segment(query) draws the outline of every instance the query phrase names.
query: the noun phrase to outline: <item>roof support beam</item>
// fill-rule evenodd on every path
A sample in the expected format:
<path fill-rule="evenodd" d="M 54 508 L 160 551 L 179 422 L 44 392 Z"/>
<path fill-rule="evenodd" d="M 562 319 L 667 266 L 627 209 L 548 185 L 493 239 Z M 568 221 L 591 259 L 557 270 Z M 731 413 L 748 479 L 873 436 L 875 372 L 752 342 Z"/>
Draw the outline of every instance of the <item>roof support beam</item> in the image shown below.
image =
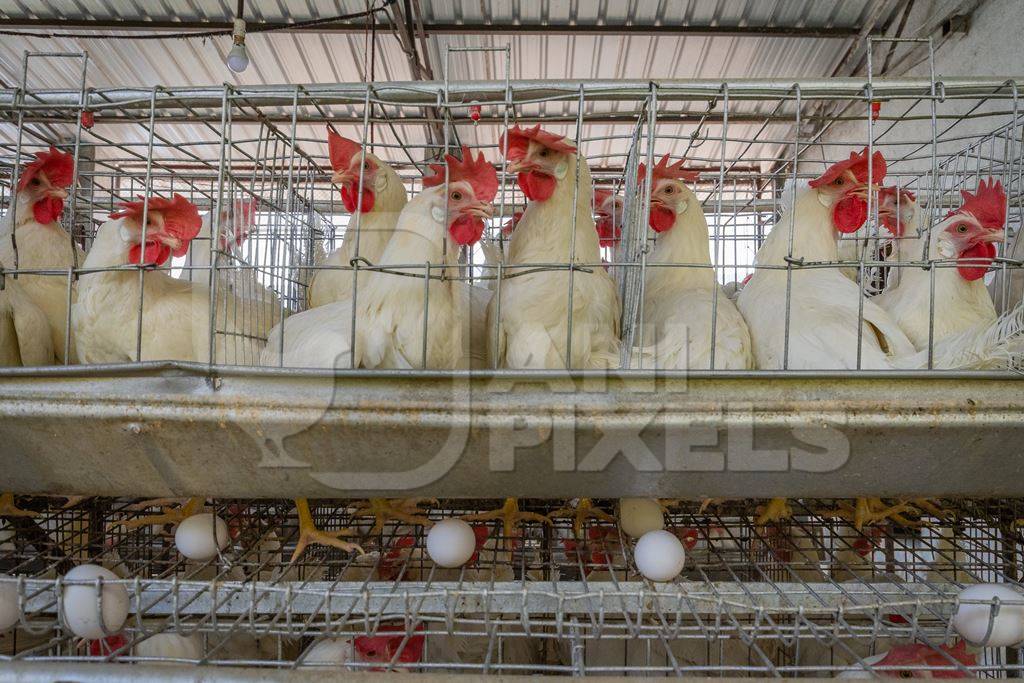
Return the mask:
<path fill-rule="evenodd" d="M 431 22 L 423 24 L 422 31 L 427 35 L 489 34 L 510 35 L 611 35 L 769 37 L 788 37 L 847 39 L 859 36 L 860 27 L 852 27 L 699 25 L 601 24 L 597 25 L 533 23 L 512 24 Z M 189 20 L 181 21 L 130 19 L 79 19 L 59 17 L 45 18 L 8 17 L 0 17 L 0 27 L 8 29 L 80 29 L 125 32 L 229 30 L 233 27 L 231 21 L 205 21 Z M 284 31 L 324 33 L 362 33 L 368 30 L 368 25 L 363 22 L 339 22 L 292 28 L 289 23 L 273 22 L 247 22 L 247 32 Z"/>

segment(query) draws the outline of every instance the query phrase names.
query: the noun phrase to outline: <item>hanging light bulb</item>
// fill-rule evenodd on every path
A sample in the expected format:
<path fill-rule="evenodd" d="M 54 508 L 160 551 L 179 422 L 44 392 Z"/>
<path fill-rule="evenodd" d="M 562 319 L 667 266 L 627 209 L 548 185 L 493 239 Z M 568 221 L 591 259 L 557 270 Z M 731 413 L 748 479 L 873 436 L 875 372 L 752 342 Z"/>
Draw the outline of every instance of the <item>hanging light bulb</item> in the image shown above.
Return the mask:
<path fill-rule="evenodd" d="M 234 21 L 233 40 L 233 45 L 226 58 L 227 65 L 233 72 L 238 73 L 244 72 L 248 66 L 250 61 L 247 52 L 245 44 L 245 20 L 237 17 Z"/>

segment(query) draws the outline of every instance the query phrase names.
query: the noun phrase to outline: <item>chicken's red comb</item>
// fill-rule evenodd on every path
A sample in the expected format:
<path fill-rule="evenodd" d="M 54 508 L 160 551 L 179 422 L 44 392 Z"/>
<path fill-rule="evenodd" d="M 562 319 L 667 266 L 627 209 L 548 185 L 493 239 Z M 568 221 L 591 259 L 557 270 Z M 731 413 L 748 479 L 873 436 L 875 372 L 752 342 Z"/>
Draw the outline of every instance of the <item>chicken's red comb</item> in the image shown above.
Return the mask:
<path fill-rule="evenodd" d="M 575 153 L 577 149 L 575 145 L 570 142 L 564 137 L 541 129 L 540 123 L 531 128 L 522 128 L 517 125 L 508 130 L 508 145 L 507 158 L 512 159 L 520 158 L 526 154 L 529 141 L 534 140 L 554 151 L 565 153 Z M 498 146 L 500 152 L 505 153 L 505 137 L 504 133 L 499 139 Z"/>
<path fill-rule="evenodd" d="M 74 159 L 72 155 L 61 151 L 52 146 L 48 150 L 35 153 L 35 160 L 25 166 L 20 177 L 18 185 L 18 191 L 24 190 L 32 179 L 40 172 L 44 173 L 51 184 L 59 188 L 65 188 L 71 185 L 74 173 Z"/>
<path fill-rule="evenodd" d="M 594 201 L 595 207 L 600 207 L 612 194 L 611 190 L 603 189 L 594 189 Z"/>
<path fill-rule="evenodd" d="M 336 171 L 346 169 L 350 166 L 353 157 L 359 154 L 362 148 L 358 142 L 342 136 L 328 128 L 328 137 L 329 157 L 332 169 Z"/>
<path fill-rule="evenodd" d="M 693 182 L 699 179 L 700 172 L 683 168 L 686 159 L 681 159 L 673 164 L 669 164 L 669 155 L 665 154 L 659 161 L 652 170 L 652 181 L 656 181 L 660 179 L 665 179 L 682 180 L 686 182 Z M 646 165 L 641 162 L 638 169 L 638 178 L 641 181 L 646 178 Z"/>
<path fill-rule="evenodd" d="M 498 191 L 498 183 L 497 174 L 494 166 L 485 160 L 482 152 L 474 159 L 472 151 L 468 147 L 462 146 L 462 161 L 451 155 L 445 155 L 448 171 L 448 182 L 467 181 L 471 184 L 475 196 L 478 200 L 486 202 L 492 201 Z M 429 164 L 434 175 L 423 177 L 423 183 L 425 187 L 431 187 L 443 184 L 445 180 L 445 165 L 439 164 Z"/>
<path fill-rule="evenodd" d="M 1006 204 L 1007 198 L 1001 182 L 990 177 L 987 182 L 983 179 L 979 184 L 976 193 L 972 194 L 965 190 L 960 190 L 964 202 L 957 210 L 950 212 L 950 215 L 957 213 L 966 213 L 972 216 L 984 227 L 990 229 L 1000 229 L 1005 226 L 1006 218 Z"/>
<path fill-rule="evenodd" d="M 868 180 L 868 150 L 866 146 L 860 153 L 852 152 L 849 158 L 831 165 L 822 175 L 815 179 L 809 181 L 809 186 L 813 188 L 830 183 L 847 170 L 851 170 L 858 181 L 865 184 Z M 880 184 L 886 175 L 887 165 L 883 155 L 877 149 L 871 157 L 871 180 L 873 184 Z"/>
<path fill-rule="evenodd" d="M 177 238 L 180 244 L 171 252 L 176 256 L 183 256 L 187 251 L 189 242 L 197 235 L 201 228 L 202 221 L 197 208 L 182 195 L 175 193 L 171 199 L 155 196 L 149 198 L 148 211 L 152 213 L 160 212 L 164 220 L 164 231 Z M 118 203 L 121 210 L 110 214 L 110 219 L 129 218 L 141 222 L 145 200 L 140 194 L 138 201 Z"/>

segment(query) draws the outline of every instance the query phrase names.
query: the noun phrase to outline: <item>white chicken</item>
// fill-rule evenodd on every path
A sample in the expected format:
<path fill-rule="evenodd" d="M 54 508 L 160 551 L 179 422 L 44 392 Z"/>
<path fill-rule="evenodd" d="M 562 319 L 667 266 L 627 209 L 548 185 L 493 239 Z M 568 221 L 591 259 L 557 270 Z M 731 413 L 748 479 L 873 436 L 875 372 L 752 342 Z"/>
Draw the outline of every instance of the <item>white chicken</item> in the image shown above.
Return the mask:
<path fill-rule="evenodd" d="M 423 178 L 426 189 L 407 203 L 378 264 L 392 267 L 385 271 L 368 271 L 357 295 L 354 355 L 352 347 L 352 301 L 347 299 L 313 308 L 285 319 L 282 346 L 280 329 L 272 330 L 262 358 L 262 364 L 312 367 L 421 368 L 453 368 L 459 366 L 468 353 L 466 340 L 469 315 L 467 289 L 448 279 L 440 279 L 444 264 L 456 264 L 459 246 L 478 242 L 483 230 L 483 220 L 492 214 L 491 203 L 498 186 L 495 168 L 484 160 L 482 152 L 475 160 L 468 148 L 463 148 L 463 161 L 447 156 L 449 179 L 447 187 L 438 187 L 445 181 L 444 167 L 433 165 L 434 175 Z M 418 263 L 433 265 L 425 301 L 424 284 L 425 268 Z M 423 359 L 423 334 L 426 332 L 426 355 Z"/>
<path fill-rule="evenodd" d="M 37 152 L 34 160 L 22 169 L 17 188 L 15 204 L 0 221 L 0 261 L 7 269 L 64 271 L 60 274 L 22 274 L 17 277 L 21 290 L 45 315 L 48 322 L 55 362 L 64 364 L 68 323 L 69 287 L 68 269 L 83 264 L 84 254 L 58 222 L 74 175 L 74 160 L 72 155 L 62 152 L 51 146 L 47 151 Z M 77 362 L 73 340 L 68 358 L 71 363 Z M 75 291 L 72 286 L 70 301 L 74 303 Z"/>
<path fill-rule="evenodd" d="M 835 233 L 857 231 L 867 218 L 867 149 L 835 164 L 796 195 L 794 216 L 784 213 L 756 256 L 757 271 L 739 294 L 738 304 L 750 330 L 758 366 L 763 369 L 849 369 L 928 368 L 929 349 L 918 350 L 897 322 L 875 299 L 864 299 L 859 286 L 830 265 L 837 260 Z M 1020 307 L 989 324 L 969 324 L 961 331 L 936 338 L 933 367 L 945 369 L 1005 367 L 1019 361 L 1024 343 L 1024 307 Z M 995 251 L 990 242 L 957 238 L 948 245 L 954 254 L 959 245 L 972 259 L 990 263 Z M 978 220 L 957 214 L 961 219 L 946 218 L 957 231 L 962 224 L 970 234 L 985 235 Z M 877 151 L 871 160 L 873 181 L 882 181 L 886 172 L 885 160 Z M 788 302 L 788 364 L 784 361 Z M 924 310 L 914 312 L 927 320 L 927 299 Z M 974 211 L 991 211 L 975 203 Z M 858 366 L 858 326 L 861 334 Z M 795 264 L 791 271 L 786 268 L 787 260 Z M 965 314 L 970 321 L 976 312 Z M 996 216 L 985 221 L 999 221 Z"/>
<path fill-rule="evenodd" d="M 659 234 L 656 245 L 648 260 L 644 284 L 643 319 L 645 346 L 635 359 L 644 367 L 662 369 L 749 369 L 754 367 L 750 336 L 745 322 L 734 304 L 718 285 L 710 254 L 708 226 L 699 199 L 683 182 L 696 180 L 700 173 L 684 170 L 682 161 L 670 165 L 666 154 L 652 170 L 652 184 L 649 226 Z M 640 164 L 639 177 L 646 178 L 645 167 Z M 714 319 L 716 331 L 712 348 L 712 326 Z M 674 264 L 688 264 L 696 267 L 685 267 Z"/>
<path fill-rule="evenodd" d="M 837 261 L 836 231 L 852 232 L 865 222 L 868 174 L 868 155 L 866 150 L 830 167 L 805 189 L 797 190 L 792 213 L 786 209 L 755 257 L 757 269 L 738 295 L 737 304 L 748 325 L 759 369 L 872 369 L 892 367 L 892 356 L 913 354 L 915 348 L 885 310 L 862 296 L 859 286 L 833 267 L 786 267 L 788 258 L 800 263 Z M 873 183 L 880 183 L 886 172 L 885 160 L 879 151 L 871 159 Z M 860 356 L 858 360 L 858 327 L 861 333 Z"/>
<path fill-rule="evenodd" d="M 20 282 L 9 275 L 4 275 L 3 290 L 0 290 L 0 366 L 33 366 L 53 364 L 55 357 L 50 325 L 45 312 L 30 299 Z"/>
<path fill-rule="evenodd" d="M 352 216 L 340 247 L 332 252 L 320 266 L 349 267 L 352 259 L 357 255 L 373 264 L 377 263 L 390 239 L 407 200 L 402 180 L 392 168 L 368 151 L 364 153 L 359 143 L 339 135 L 328 128 L 328 141 L 330 161 L 334 172 L 332 182 L 340 185 L 343 204 Z M 316 272 L 309 287 L 308 302 L 311 308 L 351 298 L 353 287 L 353 270 L 325 269 Z"/>
<path fill-rule="evenodd" d="M 624 216 L 624 200 L 622 196 L 605 189 L 594 189 L 594 207 L 595 225 L 599 238 L 600 247 L 613 250 L 617 247 L 621 240 L 622 225 Z"/>
<path fill-rule="evenodd" d="M 928 262 L 958 260 L 957 267 L 899 268 L 898 281 L 874 298 L 875 302 L 892 315 L 917 349 L 927 349 L 931 338 L 936 342 L 971 329 L 984 330 L 998 319 L 990 294 L 984 283 L 984 277 L 996 254 L 996 243 L 1003 241 L 1006 216 L 1006 195 L 999 181 L 980 182 L 976 195 L 962 190 L 964 203 L 931 228 Z M 903 260 L 923 260 L 926 235 L 917 235 L 919 213 L 913 195 L 903 192 L 898 202 L 896 188 L 884 188 L 880 194 L 879 211 L 886 226 L 899 238 L 906 232 L 914 236 L 901 241 L 899 252 Z M 934 281 L 934 326 L 929 326 L 933 277 Z"/>
<path fill-rule="evenodd" d="M 246 242 L 255 222 L 257 206 L 257 200 L 245 201 L 237 200 L 224 205 L 219 212 L 219 239 L 214 249 L 229 255 L 229 262 L 219 264 L 219 272 L 224 273 L 230 268 L 231 264 L 241 259 L 239 249 Z M 214 212 L 212 210 L 203 216 L 199 233 L 190 243 L 190 248 L 179 264 L 177 258 L 173 264 L 181 269 L 176 278 L 196 282 L 208 283 L 209 279 L 211 244 Z"/>
<path fill-rule="evenodd" d="M 184 255 L 192 238 L 198 233 L 202 221 L 195 206 L 178 193 L 172 198 L 150 197 L 143 245 L 143 200 L 124 203 L 99 230 L 84 265 L 85 269 L 110 269 L 83 273 L 79 285 L 79 301 L 73 306 L 72 319 L 80 359 L 86 363 L 130 362 L 136 360 L 140 295 L 142 305 L 141 360 L 174 360 L 208 362 L 210 349 L 210 290 L 206 285 L 174 279 L 164 270 L 146 270 L 141 293 L 139 271 L 129 265 L 161 266 L 173 255 Z M 253 363 L 258 357 L 263 344 L 259 323 L 253 320 L 218 321 L 215 348 L 217 362 L 236 364 Z M 222 290 L 217 295 L 217 310 L 235 310 L 246 305 Z"/>
<path fill-rule="evenodd" d="M 506 258 L 506 277 L 488 310 L 489 353 L 496 353 L 498 366 L 512 368 L 608 368 L 618 366 L 620 304 L 615 283 L 601 266 L 600 247 L 591 207 L 593 190 L 589 169 L 572 142 L 537 127 L 526 129 L 515 126 L 507 132 L 508 171 L 518 174 L 518 182 L 529 202 L 511 237 Z M 552 264 L 571 264 L 575 271 L 564 268 L 546 269 Z M 569 343 L 570 319 L 572 333 L 570 354 Z M 505 139 L 498 146 L 505 149 Z M 572 292 L 570 312 L 570 280 Z"/>
<path fill-rule="evenodd" d="M 357 297 L 355 335 L 351 327 L 353 303 L 349 298 L 320 306 L 289 317 L 271 331 L 260 362 L 266 366 L 398 368 L 426 367 L 448 369 L 468 364 L 470 311 L 469 289 L 457 281 L 440 278 L 442 266 L 431 272 L 414 264 L 456 264 L 459 246 L 477 243 L 484 230 L 483 220 L 492 216 L 491 202 L 499 187 L 494 167 L 464 147 L 462 161 L 447 155 L 447 185 L 444 165 L 431 165 L 434 174 L 423 179 L 425 189 L 406 205 L 380 258 L 380 265 L 393 266 L 386 271 L 369 271 Z M 314 527 L 307 500 L 297 500 L 300 524 L 300 541 L 295 552 L 297 556 L 308 542 L 322 542 L 349 548 L 356 547 L 328 536 Z"/>

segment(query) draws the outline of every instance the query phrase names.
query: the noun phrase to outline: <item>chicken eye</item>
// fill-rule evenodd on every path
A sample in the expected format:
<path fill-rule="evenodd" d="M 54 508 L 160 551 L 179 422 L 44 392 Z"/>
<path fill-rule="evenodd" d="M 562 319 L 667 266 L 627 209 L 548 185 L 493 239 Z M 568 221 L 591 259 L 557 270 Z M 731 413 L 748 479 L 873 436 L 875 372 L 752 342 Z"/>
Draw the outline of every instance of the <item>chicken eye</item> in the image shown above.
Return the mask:
<path fill-rule="evenodd" d="M 833 180 L 833 184 L 837 186 L 841 186 L 845 184 L 845 180 L 846 179 L 841 176 L 834 181 Z"/>
<path fill-rule="evenodd" d="M 32 178 L 30 182 L 30 184 L 34 186 L 39 186 L 40 182 L 38 178 Z"/>
<path fill-rule="evenodd" d="M 914 677 L 913 672 L 909 671 L 899 671 L 898 674 L 900 678 L 912 678 Z"/>
<path fill-rule="evenodd" d="M 453 201 L 459 201 L 462 199 L 462 195 L 460 192 L 456 191 L 452 192 L 450 196 Z"/>
<path fill-rule="evenodd" d="M 539 156 L 545 157 L 548 156 L 549 150 L 545 148 L 540 151 Z"/>
<path fill-rule="evenodd" d="M 671 186 L 666 186 L 663 191 L 667 194 L 671 194 L 675 191 L 673 187 Z"/>
<path fill-rule="evenodd" d="M 956 229 L 958 233 L 966 233 L 968 230 L 968 226 L 964 224 L 959 224 Z"/>

